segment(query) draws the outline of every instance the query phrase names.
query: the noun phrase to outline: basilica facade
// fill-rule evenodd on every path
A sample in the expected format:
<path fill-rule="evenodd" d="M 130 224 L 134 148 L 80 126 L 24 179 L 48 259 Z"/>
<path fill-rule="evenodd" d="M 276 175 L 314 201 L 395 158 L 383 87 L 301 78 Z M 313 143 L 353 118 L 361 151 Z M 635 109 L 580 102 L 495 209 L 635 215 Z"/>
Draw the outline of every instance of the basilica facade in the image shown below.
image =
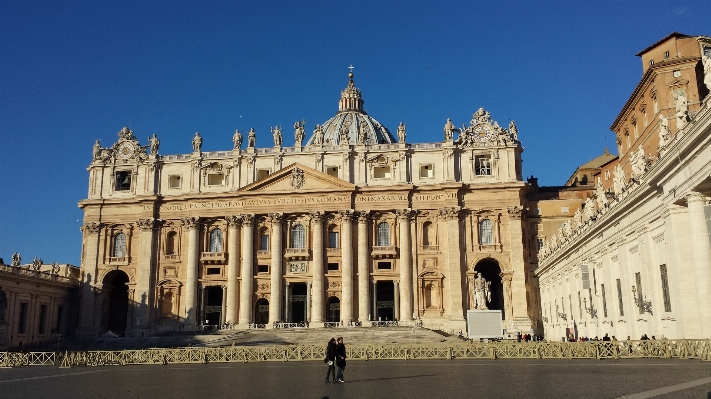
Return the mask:
<path fill-rule="evenodd" d="M 84 213 L 81 265 L 83 277 L 80 335 L 90 336 L 107 332 L 141 336 L 168 328 L 214 325 L 245 327 L 329 326 L 368 326 L 376 322 L 396 320 L 403 325 L 418 320 L 464 331 L 466 310 L 474 307 L 474 280 L 478 273 L 491 284 L 491 298 L 480 307 L 501 311 L 507 332 L 530 332 L 540 326 L 531 283 L 524 208 L 527 186 L 522 180 L 521 161 L 522 148 L 514 122 L 504 129 L 483 108 L 476 111 L 468 124 L 458 129 L 447 119 L 442 142 L 407 144 L 405 124 L 399 124 L 395 135 L 365 111 L 363 99 L 350 74 L 347 86 L 341 93 L 337 115 L 316 127 L 308 139 L 302 122 L 294 123 L 294 146 L 287 146 L 280 128 L 271 129 L 275 147 L 255 148 L 256 131 L 233 133 L 231 150 L 202 153 L 202 137 L 196 132 L 190 154 L 161 155 L 156 135 L 142 146 L 129 128 L 121 129 L 117 143 L 105 148 L 97 141 L 89 169 L 89 196 L 78 204 Z"/>

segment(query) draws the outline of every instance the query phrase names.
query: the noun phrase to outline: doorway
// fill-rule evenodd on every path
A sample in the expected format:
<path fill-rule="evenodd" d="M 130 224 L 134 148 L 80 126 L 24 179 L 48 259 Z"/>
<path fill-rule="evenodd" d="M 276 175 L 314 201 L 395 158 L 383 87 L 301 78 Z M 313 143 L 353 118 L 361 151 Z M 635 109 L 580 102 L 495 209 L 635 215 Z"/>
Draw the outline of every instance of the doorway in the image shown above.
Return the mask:
<path fill-rule="evenodd" d="M 269 316 L 269 302 L 266 298 L 261 298 L 256 302 L 255 309 L 255 323 L 264 325 L 268 324 Z"/>
<path fill-rule="evenodd" d="M 291 291 L 290 296 L 291 301 L 290 304 L 290 323 L 302 323 L 306 322 L 306 310 L 307 288 L 306 283 L 295 283 L 290 286 Z"/>
<path fill-rule="evenodd" d="M 377 312 L 375 320 L 390 321 L 394 320 L 394 298 L 395 294 L 393 281 L 377 281 L 377 302 L 376 306 Z"/>

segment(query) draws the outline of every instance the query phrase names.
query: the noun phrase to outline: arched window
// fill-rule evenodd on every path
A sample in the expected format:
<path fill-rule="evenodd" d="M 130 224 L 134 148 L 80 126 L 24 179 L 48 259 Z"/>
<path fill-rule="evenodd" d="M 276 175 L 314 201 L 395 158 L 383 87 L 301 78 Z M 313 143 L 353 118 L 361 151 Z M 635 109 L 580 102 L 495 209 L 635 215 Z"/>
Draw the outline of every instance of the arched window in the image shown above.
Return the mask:
<path fill-rule="evenodd" d="M 493 230 L 493 226 L 491 220 L 487 219 L 483 219 L 479 224 L 479 231 L 481 239 L 481 245 L 494 245 Z"/>
<path fill-rule="evenodd" d="M 172 231 L 167 234 L 166 239 L 165 254 L 168 255 L 174 255 L 175 253 L 177 233 L 173 231 Z"/>
<path fill-rule="evenodd" d="M 222 232 L 218 227 L 210 232 L 209 252 L 222 252 Z"/>
<path fill-rule="evenodd" d="M 377 246 L 390 246 L 390 225 L 386 222 L 382 222 L 377 225 Z"/>
<path fill-rule="evenodd" d="M 297 224 L 292 227 L 291 236 L 291 248 L 305 248 L 305 227 L 301 224 Z"/>
<path fill-rule="evenodd" d="M 434 245 L 435 240 L 432 223 L 428 221 L 423 224 L 423 240 L 422 245 L 427 246 Z"/>
<path fill-rule="evenodd" d="M 335 225 L 333 225 L 328 227 L 328 248 L 339 248 L 339 232 L 335 229 L 337 229 Z"/>
<path fill-rule="evenodd" d="M 116 257 L 123 257 L 125 256 L 126 248 L 126 238 L 125 234 L 121 233 L 119 233 L 114 236 L 114 245 L 113 256 Z"/>

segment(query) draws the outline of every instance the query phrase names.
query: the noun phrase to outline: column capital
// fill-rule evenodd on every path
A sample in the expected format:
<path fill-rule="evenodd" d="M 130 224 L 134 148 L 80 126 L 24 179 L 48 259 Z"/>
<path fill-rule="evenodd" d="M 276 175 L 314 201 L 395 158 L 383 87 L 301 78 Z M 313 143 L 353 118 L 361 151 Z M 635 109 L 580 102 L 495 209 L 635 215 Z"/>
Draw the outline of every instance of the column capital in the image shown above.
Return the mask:
<path fill-rule="evenodd" d="M 284 217 L 284 214 L 280 212 L 276 212 L 278 213 L 272 213 L 268 214 L 269 219 L 272 224 L 281 224 L 282 221 Z"/>
<path fill-rule="evenodd" d="M 226 222 L 227 221 L 229 229 L 230 228 L 235 228 L 240 227 L 243 221 L 242 217 L 239 215 L 230 215 L 225 217 Z"/>
<path fill-rule="evenodd" d="M 507 211 L 510 218 L 520 220 L 522 216 L 522 212 L 523 208 L 520 206 L 507 206 Z"/>
<path fill-rule="evenodd" d="M 323 222 L 324 218 L 324 212 L 318 211 L 313 211 L 315 212 L 310 212 L 309 215 L 312 221 L 319 223 Z"/>
<path fill-rule="evenodd" d="M 141 231 L 152 231 L 153 229 L 158 227 L 160 223 L 160 220 L 151 218 L 146 218 L 148 219 L 137 219 L 136 224 Z"/>
<path fill-rule="evenodd" d="M 447 207 L 439 209 L 439 215 L 438 215 L 441 219 L 449 221 L 450 220 L 458 220 L 460 211 L 461 211 L 461 207 Z"/>
<path fill-rule="evenodd" d="M 241 216 L 242 220 L 242 224 L 247 227 L 251 227 L 253 224 L 255 220 L 255 215 L 253 214 L 246 214 Z"/>
<path fill-rule="evenodd" d="M 368 222 L 369 216 L 370 211 L 368 210 L 361 210 L 363 211 L 359 211 L 357 215 L 358 223 L 366 223 Z"/>
<path fill-rule="evenodd" d="M 99 232 L 103 226 L 103 224 L 102 223 L 92 222 L 91 222 L 83 224 L 84 225 L 80 227 L 81 232 L 94 233 L 99 233 Z"/>
<path fill-rule="evenodd" d="M 180 220 L 183 227 L 184 228 L 188 230 L 191 230 L 199 228 L 200 221 L 200 217 L 185 217 Z"/>
<path fill-rule="evenodd" d="M 410 208 L 405 208 L 407 209 L 400 209 L 396 210 L 396 213 L 399 219 L 402 220 L 410 221 L 411 220 L 416 216 L 417 212 L 414 210 Z"/>
<path fill-rule="evenodd" d="M 352 221 L 355 215 L 355 212 L 351 209 L 347 209 L 349 210 L 342 210 L 338 212 L 340 216 L 342 221 L 348 221 L 348 222 Z"/>
<path fill-rule="evenodd" d="M 685 195 L 686 201 L 687 199 L 687 204 L 692 202 L 696 202 L 700 201 L 705 203 L 706 201 L 706 196 L 703 194 L 698 192 L 692 191 Z"/>

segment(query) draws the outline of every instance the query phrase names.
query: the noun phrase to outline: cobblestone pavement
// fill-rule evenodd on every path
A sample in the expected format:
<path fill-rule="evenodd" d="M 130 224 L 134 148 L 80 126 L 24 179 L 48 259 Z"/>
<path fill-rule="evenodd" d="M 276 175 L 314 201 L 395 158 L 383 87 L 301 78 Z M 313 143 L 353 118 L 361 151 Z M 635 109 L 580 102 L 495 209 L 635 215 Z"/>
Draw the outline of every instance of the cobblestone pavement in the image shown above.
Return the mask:
<path fill-rule="evenodd" d="M 500 360 L 353 361 L 348 364 L 345 375 L 347 382 L 343 384 L 324 384 L 326 365 L 316 362 L 228 364 L 89 367 L 66 369 L 39 367 L 0 369 L 0 395 L 3 399 L 24 398 L 80 399 L 117 398 L 123 399 L 142 398 L 330 398 L 593 398 L 616 398 L 629 395 L 633 398 L 704 398 L 711 389 L 711 363 L 694 360 L 659 359 L 631 360 Z M 681 389 L 674 385 L 690 381 L 691 385 Z M 659 397 L 659 388 L 669 387 Z"/>

